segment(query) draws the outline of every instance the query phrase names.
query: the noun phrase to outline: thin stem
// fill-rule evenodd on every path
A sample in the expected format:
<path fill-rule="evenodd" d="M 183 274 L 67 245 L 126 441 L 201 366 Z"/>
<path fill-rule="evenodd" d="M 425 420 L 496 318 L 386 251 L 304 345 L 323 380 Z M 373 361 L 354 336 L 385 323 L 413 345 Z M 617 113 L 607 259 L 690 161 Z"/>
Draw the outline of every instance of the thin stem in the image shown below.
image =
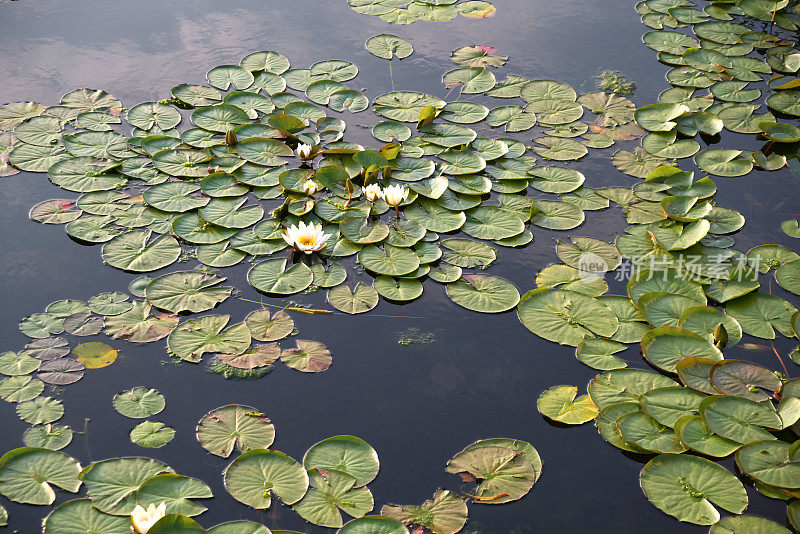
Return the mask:
<path fill-rule="evenodd" d="M 787 369 L 780 355 L 771 342 L 771 347 L 776 356 L 781 364 L 782 367 L 786 376 L 789 377 L 789 374 Z"/>
<path fill-rule="evenodd" d="M 389 59 L 389 71 L 392 89 L 393 93 L 395 90 L 395 86 L 393 78 L 392 63 L 391 59 L 390 61 Z"/>

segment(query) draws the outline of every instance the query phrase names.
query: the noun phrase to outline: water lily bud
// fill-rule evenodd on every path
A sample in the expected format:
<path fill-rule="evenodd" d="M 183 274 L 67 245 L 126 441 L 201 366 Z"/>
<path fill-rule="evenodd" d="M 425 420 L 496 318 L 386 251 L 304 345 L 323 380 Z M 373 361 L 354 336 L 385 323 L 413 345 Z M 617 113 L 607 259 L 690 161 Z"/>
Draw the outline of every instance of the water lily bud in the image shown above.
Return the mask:
<path fill-rule="evenodd" d="M 297 155 L 301 160 L 305 160 L 310 158 L 312 153 L 312 146 L 310 145 L 301 143 L 297 147 L 296 151 Z"/>
<path fill-rule="evenodd" d="M 304 182 L 303 187 L 303 191 L 309 196 L 314 194 L 317 190 L 317 185 L 313 180 L 309 179 Z"/>
<path fill-rule="evenodd" d="M 372 202 L 375 202 L 383 197 L 383 192 L 378 184 L 369 184 L 364 190 L 364 194 L 367 199 Z"/>
<path fill-rule="evenodd" d="M 232 146 L 236 145 L 238 141 L 236 135 L 232 129 L 230 129 L 226 132 L 225 137 L 225 144 L 231 146 Z"/>

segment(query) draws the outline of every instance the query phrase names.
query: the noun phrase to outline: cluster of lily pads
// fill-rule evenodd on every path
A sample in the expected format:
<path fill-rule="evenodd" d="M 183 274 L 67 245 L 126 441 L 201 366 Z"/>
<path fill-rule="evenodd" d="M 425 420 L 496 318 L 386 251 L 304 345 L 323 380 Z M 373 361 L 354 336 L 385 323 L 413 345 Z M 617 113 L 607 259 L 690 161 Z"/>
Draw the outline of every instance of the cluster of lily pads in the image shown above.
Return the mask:
<path fill-rule="evenodd" d="M 564 275 L 559 289 L 536 289 L 524 295 L 517 310 L 522 323 L 540 336 L 575 347 L 578 360 L 603 372 L 590 381 L 587 395 L 579 396 L 576 386 L 557 386 L 543 393 L 537 406 L 544 416 L 569 425 L 595 420 L 599 432 L 610 444 L 629 452 L 653 456 L 641 472 L 640 482 L 645 495 L 659 509 L 683 521 L 712 526 L 711 531 L 790 532 L 785 527 L 764 518 L 742 515 L 721 518 L 718 508 L 740 515 L 748 505 L 746 490 L 737 476 L 713 461 L 734 455 L 737 468 L 765 496 L 786 501 L 788 518 L 794 528 L 800 528 L 799 477 L 796 459 L 800 398 L 785 366 L 780 373 L 746 361 L 724 358 L 723 350 L 740 342 L 743 333 L 766 339 L 800 334 L 800 313 L 789 301 L 760 290 L 760 276 L 773 274 L 780 287 L 800 295 L 799 254 L 779 244 L 764 244 L 744 253 L 734 249 L 730 235 L 742 227 L 745 219 L 735 211 L 715 205 L 712 198 L 717 187 L 707 177 L 699 180 L 662 160 L 693 156 L 701 146 L 692 138 L 700 132 L 708 142 L 723 129 L 759 135 L 768 141 L 761 151 L 709 149 L 694 156 L 697 166 L 716 176 L 742 176 L 754 168 L 773 170 L 797 163 L 800 129 L 789 121 L 798 115 L 797 78 L 786 79 L 800 67 L 798 50 L 768 33 L 753 31 L 738 23 L 707 21 L 708 16 L 723 19 L 745 14 L 795 31 L 799 16 L 784 11 L 788 2 L 713 2 L 702 12 L 683 1 L 648 0 L 637 5 L 646 25 L 692 25 L 699 42 L 683 33 L 661 30 L 644 35 L 645 43 L 659 51 L 659 59 L 676 67 L 666 76 L 676 87 L 662 93 L 661 103 L 640 108 L 634 113 L 637 123 L 648 131 L 633 167 L 614 155 L 618 169 L 646 180 L 630 189 L 612 188 L 596 191 L 623 207 L 630 225 L 614 244 L 574 237 L 573 244 L 558 243 L 557 254 L 565 264 L 546 267 L 537 277 L 537 285 L 548 287 L 556 272 L 577 269 L 571 279 Z M 606 295 L 607 286 L 595 269 L 579 265 L 589 257 L 585 265 L 617 268 L 623 258 L 630 263 L 628 296 Z M 614 355 L 637 341 L 648 364 L 659 371 L 626 369 L 628 362 Z M 756 113 L 760 89 L 745 88 L 749 82 L 763 81 L 761 74 L 772 74 L 767 105 L 774 113 Z M 790 237 L 797 237 L 795 221 L 786 221 L 781 227 Z M 766 61 L 747 56 L 754 48 L 765 51 Z M 695 96 L 695 89 L 711 86 L 711 94 Z M 797 363 L 797 348 L 789 356 Z"/>
<path fill-rule="evenodd" d="M 688 0 L 645 0 L 636 5 L 644 23 L 656 29 L 643 34 L 644 44 L 658 52 L 658 61 L 672 67 L 665 77 L 674 86 L 660 94 L 659 103 L 639 108 L 636 113 L 637 123 L 648 131 L 632 160 L 630 153 L 614 155 L 618 168 L 634 176 L 643 177 L 668 159 L 694 157 L 694 162 L 704 171 L 718 176 L 733 177 L 747 175 L 755 166 L 763 170 L 777 170 L 789 164 L 797 168 L 800 127 L 788 121 L 800 116 L 800 85 L 796 74 L 800 68 L 800 51 L 796 46 L 796 33 L 800 19 L 796 4 L 788 1 L 741 0 L 732 2 L 711 2 L 701 11 Z M 742 134 L 755 134 L 768 143 L 759 151 L 708 148 L 704 151 L 694 138 L 699 135 L 707 143 L 713 142 L 723 129 Z M 788 31 L 783 34 L 750 29 L 748 22 L 764 21 Z M 691 28 L 693 35 L 669 28 Z M 762 100 L 768 109 L 761 112 Z M 697 94 L 706 88 L 708 93 Z"/>
<path fill-rule="evenodd" d="M 642 132 L 633 122 L 634 105 L 628 99 L 600 92 L 579 96 L 569 85 L 551 80 L 531 80 L 511 75 L 498 84 L 490 68 L 503 66 L 507 60 L 489 46 L 467 46 L 454 51 L 451 58 L 460 67 L 443 75 L 444 85 L 465 95 L 483 94 L 490 99 L 521 99 L 524 105 L 485 106 L 475 101 L 447 101 L 414 91 L 395 91 L 375 98 L 374 111 L 387 119 L 374 125 L 373 135 L 388 144 L 375 151 L 342 140 L 345 121 L 327 115 L 324 104 L 334 111 L 360 111 L 368 107 L 367 97 L 341 83 L 357 75 L 355 64 L 333 60 L 320 62 L 307 69 L 289 69 L 288 59 L 274 52 L 251 53 L 238 65 L 223 65 L 208 72 L 209 86 L 178 85 L 164 102 L 140 104 L 126 111 L 126 120 L 135 128 L 130 138 L 112 129 L 123 106 L 108 93 L 84 89 L 65 94 L 59 106 L 16 103 L 0 107 L 0 128 L 11 129 L 7 170 L 47 171 L 52 183 L 81 194 L 80 198 L 47 200 L 31 209 L 31 218 L 42 223 L 64 223 L 71 238 L 88 243 L 103 243 L 102 254 L 106 264 L 131 272 L 150 272 L 193 257 L 210 268 L 230 267 L 249 257 L 258 260 L 247 275 L 252 287 L 275 297 L 327 287 L 330 305 L 346 313 L 362 313 L 378 305 L 379 295 L 390 301 L 408 301 L 420 297 L 426 277 L 445 284 L 452 301 L 474 311 L 501 312 L 516 306 L 519 292 L 503 279 L 481 274 L 464 274 L 463 269 L 484 269 L 497 259 L 496 249 L 481 239 L 503 247 L 522 247 L 534 238 L 527 224 L 564 231 L 582 224 L 585 210 L 606 208 L 609 201 L 583 185 L 585 177 L 577 170 L 555 165 L 538 166 L 524 144 L 513 138 L 480 137 L 470 123 L 487 135 L 496 127 L 511 133 L 529 130 L 539 123 L 543 131 L 532 151 L 547 160 L 568 161 L 586 156 L 589 147 L 604 147 Z M 161 303 L 197 292 L 197 302 L 167 311 L 203 311 L 225 296 L 210 274 L 172 273 L 153 284 L 175 286 L 169 280 L 190 280 L 181 288 L 168 289 Z M 306 223 L 328 237 L 325 247 L 301 261 L 285 255 L 288 235 Z M 366 48 L 381 58 L 406 57 L 414 50 L 408 42 L 384 33 L 369 40 Z M 376 279 L 373 285 L 346 286 L 347 271 L 337 260 L 351 256 Z M 377 185 L 406 192 L 393 211 L 384 199 L 363 193 Z M 585 106 L 601 116 L 591 125 L 579 121 Z M 178 131 L 185 108 L 191 108 L 192 129 Z M 558 198 L 535 200 L 525 194 L 529 188 Z M 286 168 L 297 150 L 300 166 Z M 461 231 L 474 239 L 441 235 Z M 288 86 L 315 103 L 285 90 Z M 416 137 L 405 123 L 416 123 Z"/>
<path fill-rule="evenodd" d="M 241 453 L 223 470 L 226 489 L 234 499 L 259 511 L 270 507 L 274 495 L 308 522 L 347 533 L 409 534 L 408 525 L 419 525 L 436 534 L 455 534 L 467 523 L 468 501 L 495 504 L 516 500 L 527 494 L 541 473 L 542 463 L 536 450 L 527 442 L 503 438 L 480 440 L 455 455 L 447 464 L 446 471 L 460 475 L 465 482 L 475 482 L 473 492 L 463 495 L 439 488 L 432 499 L 419 506 L 385 505 L 379 515 L 367 515 L 374 507 L 374 498 L 366 486 L 378 475 L 379 463 L 376 451 L 363 439 L 346 435 L 327 438 L 310 447 L 300 463 L 284 453 L 269 449 L 275 438 L 275 427 L 264 414 L 249 406 L 227 405 L 208 412 L 197 425 L 197 440 L 210 453 L 227 459 L 236 448 Z M 84 468 L 73 458 L 53 448 L 28 446 L 10 451 L 0 458 L 0 493 L 14 502 L 35 505 L 52 505 L 55 499 L 54 487 L 76 494 L 85 486 L 86 496 L 60 504 L 43 521 L 43 533 L 96 532 L 106 534 L 127 534 L 133 531 L 142 534 L 208 532 L 218 534 L 270 534 L 268 527 L 249 521 L 233 521 L 206 530 L 193 519 L 208 509 L 196 500 L 213 498 L 212 490 L 202 481 L 178 474 L 165 463 L 146 457 L 120 457 L 94 462 Z M 115 407 L 128 417 L 145 417 L 164 409 L 163 397 L 143 387 L 116 396 Z M 345 525 L 342 512 L 354 518 Z M 160 436 L 153 436 L 151 441 L 163 441 Z"/>
<path fill-rule="evenodd" d="M 355 11 L 362 14 L 378 16 L 385 22 L 396 24 L 409 24 L 420 20 L 434 22 L 442 22 L 451 20 L 460 15 L 473 19 L 488 18 L 494 16 L 496 12 L 495 6 L 488 2 L 481 0 L 348 0 L 350 7 Z"/>
<path fill-rule="evenodd" d="M 219 269 L 250 260 L 249 283 L 271 297 L 327 288 L 329 305 L 342 313 L 367 313 L 383 298 L 398 303 L 419 298 L 426 278 L 443 284 L 454 303 L 474 311 L 497 314 L 514 308 L 526 328 L 549 341 L 575 346 L 578 360 L 601 371 L 581 398 L 573 386 L 558 386 L 542 394 L 538 408 L 547 417 L 570 425 L 595 420 L 601 435 L 623 451 L 657 455 L 642 470 L 642 489 L 654 505 L 679 519 L 722 528 L 783 528 L 755 516 L 721 517 L 714 505 L 740 515 L 748 503 L 742 482 L 711 459 L 736 454 L 737 467 L 767 496 L 787 500 L 790 520 L 798 526 L 796 448 L 786 437 L 800 416 L 800 393 L 788 376 L 748 362 L 723 358 L 722 350 L 739 342 L 743 333 L 767 339 L 797 335 L 800 313 L 790 302 L 760 290 L 759 276 L 772 271 L 780 287 L 800 295 L 800 256 L 784 246 L 768 244 L 740 253 L 730 236 L 745 224 L 740 213 L 715 204 L 716 183 L 668 164 L 690 156 L 704 172 L 725 178 L 798 165 L 800 98 L 800 51 L 783 37 L 744 25 L 755 18 L 795 32 L 800 18 L 788 0 L 713 1 L 701 11 L 687 0 L 646 0 L 636 5 L 650 31 L 643 39 L 671 69 L 658 103 L 639 108 L 613 90 L 578 95 L 567 83 L 508 75 L 499 83 L 492 72 L 509 60 L 487 45 L 461 47 L 450 56 L 459 67 L 444 74 L 442 83 L 459 97 L 452 101 L 413 91 L 393 91 L 373 99 L 373 111 L 385 118 L 372 128 L 373 137 L 386 144 L 374 151 L 343 140 L 346 122 L 329 114 L 367 110 L 368 96 L 343 84 L 359 73 L 352 63 L 333 59 L 296 69 L 278 52 L 258 52 L 208 71 L 208 85 L 177 85 L 166 100 L 126 108 L 107 92 L 84 89 L 67 93 L 56 107 L 17 102 L 0 108 L 0 177 L 22 171 L 47 172 L 52 183 L 81 197 L 43 201 L 31 210 L 32 220 L 63 225 L 74 240 L 103 244 L 102 256 L 109 266 L 140 274 L 196 258 L 203 266 Z M 298 341 L 298 348 L 283 352 L 275 342 L 294 331 L 287 314 L 257 310 L 243 323 L 226 328 L 229 316 L 205 316 L 180 323 L 177 314 L 207 312 L 232 294 L 221 276 L 199 269 L 137 279 L 138 302 L 108 293 L 101 305 L 126 309 L 113 314 L 79 302 L 24 319 L 20 329 L 48 346 L 60 331 L 78 335 L 105 332 L 136 342 L 167 338 L 171 354 L 198 363 L 204 353 L 219 353 L 214 362 L 224 374 L 267 369 L 279 357 L 296 370 L 319 371 L 330 365 L 330 353 L 319 343 Z M 622 207 L 630 227 L 613 244 L 582 236 L 557 244 L 560 263 L 546 267 L 536 277 L 537 288 L 522 295 L 507 280 L 479 272 L 497 260 L 497 247 L 524 247 L 534 239 L 528 225 L 567 231 L 583 223 L 586 211 L 607 209 L 612 203 Z M 342 465 L 302 465 L 283 454 L 265 450 L 272 438 L 236 459 L 225 474 L 263 472 L 280 465 L 306 481 L 274 493 L 304 516 L 325 513 L 324 521 L 342 523 L 333 495 L 370 494 Z M 541 467 L 536 458 L 504 440 L 450 462 L 480 484 L 474 500 L 500 503 L 531 488 L 492 485 L 535 480 Z M 463 499 L 442 489 L 422 507 L 384 507 L 385 518 L 355 519 L 341 532 L 407 532 L 402 523 L 421 525 L 434 533 L 457 532 Z M 495 8 L 486 2 L 349 0 L 354 10 L 395 23 L 492 15 Z M 643 136 L 639 149 L 616 151 L 612 161 L 620 171 L 645 180 L 632 187 L 586 188 L 584 174 L 561 163 Z M 260 440 L 272 425 L 249 407 L 227 406 L 210 413 L 198 428 L 198 439 L 210 453 L 228 457 L 236 443 L 224 437 L 230 425 L 252 424 Z M 388 60 L 410 57 L 414 47 L 396 35 L 380 34 L 366 41 L 369 52 Z M 762 150 L 702 149 L 698 140 L 715 143 L 724 129 L 765 139 Z M 295 232 L 307 224 L 328 237 L 324 247 L 285 253 Z M 272 487 L 269 479 L 231 495 L 254 508 L 266 508 Z M 631 369 L 615 355 L 636 342 L 656 372 Z M 609 295 L 603 273 L 629 270 L 628 295 Z M 375 277 L 373 284 L 346 285 L 349 256 Z M 486 462 L 513 470 L 508 479 L 466 467 Z M 164 528 L 203 530 L 187 517 L 169 516 Z M 397 205 L 368 191 L 405 190 Z M 35 354 L 4 355 L 8 365 L 24 367 Z M 299 505 L 310 493 L 333 509 Z M 513 138 L 536 127 L 533 147 Z M 141 434 L 163 437 L 170 429 L 150 425 Z M 800 237 L 797 220 L 781 226 L 789 236 Z M 102 512 L 90 501 L 74 510 Z M 120 133 L 123 112 L 133 134 Z M 219 532 L 266 532 L 243 527 Z M 663 28 L 691 28 L 695 36 Z M 74 376 L 75 370 L 54 369 L 61 376 Z M 765 91 L 768 111 L 758 112 Z M 272 343 L 251 347 L 252 339 Z"/>

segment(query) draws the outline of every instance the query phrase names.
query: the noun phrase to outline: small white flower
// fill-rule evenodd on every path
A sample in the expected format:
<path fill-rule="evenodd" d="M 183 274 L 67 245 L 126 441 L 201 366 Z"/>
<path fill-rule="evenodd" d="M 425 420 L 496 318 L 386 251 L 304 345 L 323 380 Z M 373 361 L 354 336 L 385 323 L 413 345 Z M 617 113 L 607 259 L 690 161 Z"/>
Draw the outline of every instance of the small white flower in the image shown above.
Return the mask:
<path fill-rule="evenodd" d="M 166 515 L 166 506 L 163 501 L 156 508 L 155 504 L 151 503 L 146 510 L 140 505 L 136 506 L 131 515 L 131 522 L 133 530 L 136 534 L 146 534 L 154 524 Z"/>
<path fill-rule="evenodd" d="M 304 160 L 310 158 L 312 151 L 312 146 L 310 145 L 302 143 L 297 146 L 297 156 Z"/>
<path fill-rule="evenodd" d="M 372 202 L 376 202 L 378 200 L 383 198 L 383 193 L 380 186 L 377 184 L 372 184 L 365 187 L 364 190 L 364 194 L 367 199 Z"/>
<path fill-rule="evenodd" d="M 308 225 L 301 221 L 298 226 L 291 225 L 282 236 L 286 242 L 297 250 L 309 254 L 313 252 L 321 250 L 325 245 L 331 234 L 327 234 L 323 233 L 322 224 L 309 223 Z"/>
<path fill-rule="evenodd" d="M 404 186 L 396 185 L 392 185 L 383 189 L 383 198 L 386 203 L 393 207 L 398 208 L 403 201 L 405 201 L 408 196 L 408 189 Z"/>
<path fill-rule="evenodd" d="M 303 191 L 309 196 L 314 194 L 317 190 L 317 185 L 313 180 L 309 179 L 303 183 Z"/>

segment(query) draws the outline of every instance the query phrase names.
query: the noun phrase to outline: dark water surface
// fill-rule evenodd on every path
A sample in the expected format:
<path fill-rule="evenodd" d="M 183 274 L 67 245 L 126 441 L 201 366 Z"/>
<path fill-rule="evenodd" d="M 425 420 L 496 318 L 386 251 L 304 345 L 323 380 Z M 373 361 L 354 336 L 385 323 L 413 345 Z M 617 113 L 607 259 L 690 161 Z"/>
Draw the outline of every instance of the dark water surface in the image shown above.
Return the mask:
<path fill-rule="evenodd" d="M 105 339 L 121 352 L 117 362 L 60 391 L 67 412 L 61 422 L 79 431 L 89 417 L 88 433 L 76 436 L 65 452 L 86 463 L 123 455 L 150 455 L 171 465 L 178 473 L 202 479 L 216 494 L 199 520 L 205 527 L 240 517 L 264 522 L 268 527 L 323 532 L 277 504 L 265 514 L 235 502 L 223 488 L 221 472 L 229 461 L 206 454 L 193 437 L 196 423 L 207 411 L 227 403 L 249 404 L 266 413 L 276 425 L 275 448 L 299 459 L 310 445 L 330 435 L 354 434 L 370 442 L 380 454 L 381 472 L 371 485 L 377 513 L 383 503 L 419 504 L 439 487 L 459 489 L 458 477 L 444 473 L 445 461 L 475 439 L 505 436 L 531 441 L 545 460 L 544 474 L 527 497 L 509 506 L 471 505 L 467 533 L 496 534 L 542 532 L 701 532 L 707 529 L 681 524 L 649 505 L 637 484 L 642 458 L 627 457 L 603 441 L 591 424 L 566 429 L 551 425 L 538 414 L 535 401 L 543 390 L 558 384 L 578 385 L 581 390 L 597 372 L 577 362 L 572 349 L 540 340 L 520 325 L 514 313 L 487 315 L 469 312 L 451 302 L 441 285 L 427 281 L 423 297 L 403 307 L 382 301 L 373 313 L 355 317 L 293 315 L 302 339 L 320 340 L 331 349 L 335 362 L 327 372 L 307 376 L 280 365 L 260 381 L 229 381 L 207 372 L 202 365 L 168 363 L 164 341 L 141 346 Z M 0 4 L 0 103 L 27 99 L 54 105 L 62 94 L 79 87 L 104 88 L 128 105 L 164 98 L 177 83 L 203 83 L 208 68 L 234 62 L 252 51 L 277 50 L 301 67 L 326 58 L 353 60 L 362 70 L 350 87 L 367 89 L 371 99 L 391 89 L 386 62 L 366 53 L 364 39 L 388 31 L 413 42 L 415 55 L 393 66 L 397 89 L 413 89 L 444 97 L 440 74 L 452 68 L 449 52 L 464 45 L 490 44 L 512 58 L 504 73 L 566 81 L 582 92 L 594 90 L 594 76 L 607 69 L 620 70 L 637 83 L 636 105 L 655 102 L 659 92 L 669 87 L 663 77 L 666 69 L 640 40 L 645 29 L 629 0 L 494 0 L 499 12 L 493 19 L 395 26 L 351 11 L 344 0 L 285 0 L 101 1 L 22 0 Z M 36 224 L 27 218 L 28 208 L 44 199 L 65 196 L 41 174 L 22 173 L 0 180 L 0 338 L 3 350 L 19 350 L 28 340 L 16 329 L 19 320 L 62 298 L 86 299 L 104 291 L 124 291 L 136 276 L 102 265 L 99 247 L 84 247 L 70 240 L 61 226 Z M 765 242 L 794 243 L 777 229 L 781 221 L 798 214 L 797 178 L 788 173 L 754 172 L 743 178 L 718 178 L 717 203 L 742 211 L 749 223 L 736 237 L 740 251 Z M 504 249 L 492 273 L 509 278 L 522 292 L 534 287 L 535 273 L 556 260 L 553 238 L 579 234 L 611 241 L 626 225 L 620 209 L 587 213 L 587 223 L 567 234 L 534 229 L 535 241 L 523 250 Z M 136 423 L 113 412 L 112 395 L 139 385 L 156 388 L 166 396 L 167 409 L 154 418 L 176 429 L 176 439 L 162 449 L 142 449 L 130 443 L 128 433 Z M 586 174 L 588 187 L 636 183 L 611 165 L 612 147 L 576 165 Z M 10 531 L 35 534 L 48 508 L 16 505 L 0 498 L 10 515 Z M 13 404 L 0 403 L 0 452 L 18 447 L 27 425 L 16 417 Z M 359 124 L 375 124 L 375 116 L 367 112 L 348 116 L 346 139 L 375 147 L 377 143 Z M 763 498 L 750 488 L 750 513 L 785 522 L 784 503 Z M 411 328 L 434 333 L 435 343 L 406 347 L 397 344 L 399 334 Z M 247 263 L 223 271 L 245 297 L 259 299 L 245 279 Z M 230 299 L 214 311 L 231 315 L 231 323 L 241 321 L 256 305 Z M 725 354 L 776 366 L 769 352 L 748 352 L 736 347 Z M 622 355 L 636 367 L 645 368 L 634 345 Z M 294 299 L 322 307 L 324 292 Z M 793 343 L 780 339 L 775 346 L 785 354 Z M 773 283 L 775 294 L 797 303 Z M 624 292 L 624 285 L 614 281 L 611 293 Z M 750 142 L 745 136 L 731 137 L 734 143 Z M 59 503 L 72 496 L 60 492 Z"/>

